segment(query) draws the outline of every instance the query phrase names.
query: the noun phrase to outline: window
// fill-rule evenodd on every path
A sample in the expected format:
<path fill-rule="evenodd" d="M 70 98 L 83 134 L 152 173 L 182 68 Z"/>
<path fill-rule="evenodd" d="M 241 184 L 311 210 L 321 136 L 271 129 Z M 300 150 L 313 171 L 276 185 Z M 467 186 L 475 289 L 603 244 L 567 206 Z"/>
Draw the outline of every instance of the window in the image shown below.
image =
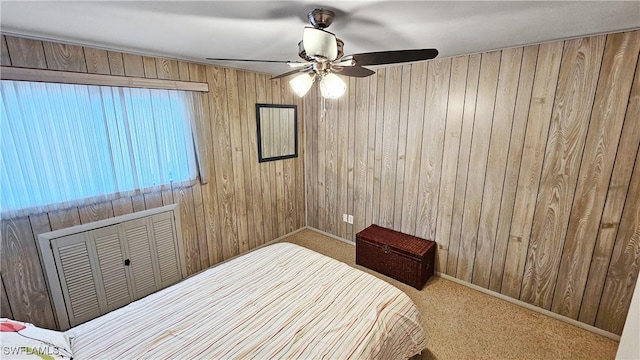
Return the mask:
<path fill-rule="evenodd" d="M 193 122 L 194 105 L 191 93 L 186 91 L 61 84 L 2 80 L 0 96 L 0 133 L 2 140 L 0 144 L 1 161 L 0 166 L 0 202 L 3 213 L 18 210 L 64 203 L 68 205 L 81 200 L 123 193 L 195 179 L 198 173 L 191 126 Z"/>

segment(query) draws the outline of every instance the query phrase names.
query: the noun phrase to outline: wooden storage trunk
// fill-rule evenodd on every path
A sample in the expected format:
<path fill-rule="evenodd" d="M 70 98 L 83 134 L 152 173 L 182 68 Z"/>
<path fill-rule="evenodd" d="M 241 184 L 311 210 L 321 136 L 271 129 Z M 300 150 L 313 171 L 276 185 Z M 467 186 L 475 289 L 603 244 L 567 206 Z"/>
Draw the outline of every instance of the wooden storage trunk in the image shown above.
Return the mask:
<path fill-rule="evenodd" d="M 434 271 L 435 251 L 436 247 L 434 242 L 375 225 L 371 226 L 356 234 L 356 264 L 363 266 L 412 286 L 420 290 Z"/>

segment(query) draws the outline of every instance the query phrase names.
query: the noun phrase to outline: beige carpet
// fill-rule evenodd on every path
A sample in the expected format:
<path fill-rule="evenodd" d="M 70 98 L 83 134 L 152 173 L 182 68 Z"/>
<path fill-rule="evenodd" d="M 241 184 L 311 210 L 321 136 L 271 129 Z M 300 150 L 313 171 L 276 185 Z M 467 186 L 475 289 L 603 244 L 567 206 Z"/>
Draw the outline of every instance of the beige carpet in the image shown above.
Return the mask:
<path fill-rule="evenodd" d="M 355 264 L 355 247 L 311 230 L 304 230 L 283 240 L 303 246 L 336 259 L 387 281 L 407 293 L 418 306 L 422 315 L 429 346 L 417 359 L 614 359 L 618 343 L 605 337 L 587 331 L 530 310 L 439 277 L 432 277 L 421 291 Z"/>

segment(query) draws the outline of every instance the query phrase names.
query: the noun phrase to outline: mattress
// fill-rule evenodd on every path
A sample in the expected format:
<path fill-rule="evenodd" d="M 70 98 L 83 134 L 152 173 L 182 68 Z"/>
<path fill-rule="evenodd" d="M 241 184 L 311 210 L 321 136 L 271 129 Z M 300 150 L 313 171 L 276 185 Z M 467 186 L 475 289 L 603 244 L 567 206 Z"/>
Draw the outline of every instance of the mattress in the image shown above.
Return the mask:
<path fill-rule="evenodd" d="M 279 243 L 259 249 L 197 274 L 179 283 L 67 331 L 72 340 L 74 359 L 105 359 L 160 358 L 189 359 L 195 358 L 218 359 L 250 358 L 257 359 L 289 358 L 338 359 L 392 359 L 409 358 L 427 346 L 418 309 L 406 294 L 384 281 L 338 261 L 294 244 Z"/>

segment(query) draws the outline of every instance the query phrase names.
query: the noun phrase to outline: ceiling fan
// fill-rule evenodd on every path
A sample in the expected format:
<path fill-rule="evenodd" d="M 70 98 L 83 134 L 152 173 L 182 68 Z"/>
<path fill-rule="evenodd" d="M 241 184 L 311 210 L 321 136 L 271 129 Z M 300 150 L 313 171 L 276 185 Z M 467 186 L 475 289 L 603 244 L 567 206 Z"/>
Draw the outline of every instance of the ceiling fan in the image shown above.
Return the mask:
<path fill-rule="evenodd" d="M 323 8 L 314 10 L 306 14 L 311 25 L 304 28 L 303 39 L 298 43 L 299 55 L 304 61 L 295 61 L 236 59 L 207 58 L 207 60 L 264 62 L 275 63 L 285 63 L 294 69 L 271 78 L 276 79 L 299 74 L 289 82 L 295 93 L 301 97 L 305 95 L 315 81 L 319 81 L 321 93 L 324 98 L 334 99 L 339 97 L 346 91 L 346 84 L 336 74 L 353 77 L 365 77 L 375 74 L 375 72 L 363 66 L 383 65 L 428 60 L 436 57 L 439 52 L 435 49 L 419 49 L 372 52 L 355 54 L 344 56 L 343 50 L 344 42 L 332 33 L 326 30 L 333 22 L 335 15 L 333 11 Z"/>

